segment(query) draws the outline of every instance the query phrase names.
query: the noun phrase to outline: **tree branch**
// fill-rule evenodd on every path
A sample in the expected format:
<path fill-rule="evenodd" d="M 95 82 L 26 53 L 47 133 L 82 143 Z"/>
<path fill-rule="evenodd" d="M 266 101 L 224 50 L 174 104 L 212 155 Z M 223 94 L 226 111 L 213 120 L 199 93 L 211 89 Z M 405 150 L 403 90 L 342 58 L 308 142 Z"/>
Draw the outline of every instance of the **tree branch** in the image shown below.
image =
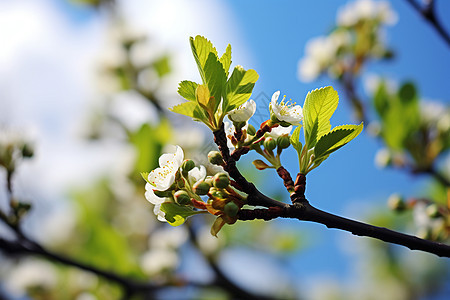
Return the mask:
<path fill-rule="evenodd" d="M 119 285 L 123 287 L 124 294 L 129 295 L 133 295 L 139 293 L 155 291 L 160 287 L 148 282 L 135 281 L 117 274 L 111 271 L 104 270 L 72 259 L 50 251 L 28 238 L 23 239 L 20 241 L 12 241 L 0 238 L 0 247 L 4 252 L 6 254 L 14 256 L 31 255 L 38 255 L 50 260 L 66 265 L 75 267 L 95 274 Z"/>
<path fill-rule="evenodd" d="M 364 236 L 374 238 L 382 241 L 407 247 L 412 250 L 419 250 L 434 254 L 441 257 L 450 257 L 450 246 L 445 244 L 429 241 L 413 236 L 397 232 L 389 229 L 368 224 L 334 215 L 318 209 L 309 204 L 309 202 L 305 201 L 296 203 L 286 208 L 280 208 L 258 209 L 250 210 L 246 209 L 239 211 L 238 219 L 243 221 L 247 220 L 262 219 L 267 221 L 278 217 L 287 218 L 294 218 L 303 221 L 307 221 L 322 224 L 329 228 L 334 228 L 350 232 L 355 235 L 360 236 Z"/>
<path fill-rule="evenodd" d="M 323 224 L 329 228 L 335 228 L 350 232 L 355 235 L 371 237 L 382 241 L 407 247 L 412 250 L 418 250 L 428 252 L 443 257 L 450 257 L 450 246 L 445 244 L 429 241 L 381 227 L 379 227 L 342 217 L 322 211 L 312 206 L 305 198 L 306 178 L 304 174 L 298 174 L 294 184 L 294 191 L 291 195 L 292 205 L 288 205 L 270 198 L 261 193 L 254 185 L 245 179 L 236 167 L 236 163 L 230 155 L 223 126 L 220 129 L 213 133 L 215 141 L 219 148 L 224 160 L 224 168 L 248 196 L 248 205 L 255 206 L 265 206 L 269 209 L 241 209 L 238 214 L 238 219 L 243 221 L 247 220 L 262 219 L 267 221 L 279 217 L 295 219 Z M 287 170 L 280 170 L 281 175 L 287 187 L 291 187 L 291 183 L 290 176 Z"/>
<path fill-rule="evenodd" d="M 414 0 L 406 0 L 422 17 L 430 23 L 441 37 L 446 43 L 449 47 L 450 45 L 450 35 L 444 28 L 440 21 L 437 19 L 435 6 L 435 2 L 432 0 L 424 7 L 422 7 Z"/>

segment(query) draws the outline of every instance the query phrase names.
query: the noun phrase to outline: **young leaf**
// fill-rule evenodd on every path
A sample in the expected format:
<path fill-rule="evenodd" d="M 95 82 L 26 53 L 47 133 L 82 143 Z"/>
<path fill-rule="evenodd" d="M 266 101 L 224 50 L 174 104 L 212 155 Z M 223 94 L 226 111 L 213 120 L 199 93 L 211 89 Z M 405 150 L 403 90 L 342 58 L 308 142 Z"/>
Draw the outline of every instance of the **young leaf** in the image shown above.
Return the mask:
<path fill-rule="evenodd" d="M 142 172 L 140 173 L 143 179 L 148 183 L 149 183 L 148 178 L 149 172 Z"/>
<path fill-rule="evenodd" d="M 204 37 L 199 35 L 194 38 L 190 37 L 190 41 L 191 49 L 199 71 L 203 81 L 203 83 L 206 83 L 204 69 L 205 64 L 208 58 L 210 53 L 213 53 L 217 58 L 217 51 L 211 42 Z"/>
<path fill-rule="evenodd" d="M 165 218 L 171 226 L 178 226 L 184 223 L 185 219 L 190 216 L 197 214 L 202 213 L 201 211 L 194 211 L 190 208 L 185 206 L 181 206 L 175 203 L 169 202 L 165 202 L 161 204 L 161 209 L 165 214 Z"/>
<path fill-rule="evenodd" d="M 194 111 L 198 106 L 196 102 L 185 102 L 168 109 L 172 111 L 173 112 L 178 113 L 186 116 L 194 118 Z"/>
<path fill-rule="evenodd" d="M 225 71 L 226 75 L 227 79 L 228 78 L 230 65 L 231 65 L 231 46 L 229 43 L 228 45 L 225 52 L 224 52 L 219 61 L 222 63 L 224 71 Z"/>
<path fill-rule="evenodd" d="M 325 134 L 329 132 L 331 128 L 330 119 L 338 105 L 339 100 L 337 92 L 330 86 L 311 91 L 307 94 L 303 108 L 303 114 L 304 116 L 303 121 L 305 138 L 309 150 L 314 147 L 318 139 Z"/>
<path fill-rule="evenodd" d="M 324 156 L 327 156 L 333 152 L 337 150 L 346 144 L 359 135 L 363 128 L 363 123 L 357 125 L 346 125 L 338 126 L 328 133 L 324 135 L 318 140 L 316 145 L 314 149 L 315 158 L 318 159 Z"/>
<path fill-rule="evenodd" d="M 247 101 L 250 97 L 255 84 L 259 77 L 256 71 L 252 69 L 245 71 L 242 66 L 236 66 L 233 71 L 229 79 L 226 83 L 226 87 L 225 91 L 223 108 L 225 113 L 239 106 Z"/>
<path fill-rule="evenodd" d="M 298 152 L 299 158 L 302 150 L 302 144 L 299 140 L 300 131 L 301 129 L 301 125 L 297 127 L 296 127 L 290 138 L 290 141 L 292 145 L 297 152 Z"/>
<path fill-rule="evenodd" d="M 184 98 L 189 101 L 196 101 L 195 92 L 198 85 L 197 83 L 190 81 L 186 80 L 179 83 L 178 92 L 178 94 Z"/>
<path fill-rule="evenodd" d="M 210 92 L 210 96 L 214 98 L 215 105 L 214 106 L 214 112 L 216 111 L 221 101 L 222 92 L 226 83 L 226 74 L 223 67 L 221 62 L 220 62 L 215 54 L 211 52 L 208 57 L 206 61 L 204 66 L 205 82 Z"/>

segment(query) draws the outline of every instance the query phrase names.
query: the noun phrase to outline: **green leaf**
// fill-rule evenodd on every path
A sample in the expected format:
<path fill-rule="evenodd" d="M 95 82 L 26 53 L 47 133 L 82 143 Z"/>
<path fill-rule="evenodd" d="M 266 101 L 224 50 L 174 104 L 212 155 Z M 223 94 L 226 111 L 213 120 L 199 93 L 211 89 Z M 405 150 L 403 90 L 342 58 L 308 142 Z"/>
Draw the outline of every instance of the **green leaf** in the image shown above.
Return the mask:
<path fill-rule="evenodd" d="M 292 145 L 296 150 L 298 152 L 299 158 L 302 150 L 302 144 L 299 140 L 300 131 L 302 126 L 297 126 L 299 127 L 296 127 L 290 138 L 290 141 Z"/>
<path fill-rule="evenodd" d="M 208 57 L 206 61 L 204 66 L 205 82 L 209 90 L 211 97 L 214 97 L 215 104 L 214 107 L 214 112 L 216 111 L 221 101 L 222 96 L 222 92 L 226 83 L 226 79 L 227 77 L 221 62 L 220 62 L 215 54 L 211 52 Z"/>
<path fill-rule="evenodd" d="M 208 119 L 203 112 L 203 109 L 199 107 L 197 103 L 195 102 L 185 102 L 168 109 L 172 111 L 173 112 L 178 113 L 192 118 L 197 121 L 207 122 L 209 120 Z"/>
<path fill-rule="evenodd" d="M 160 78 L 170 73 L 171 71 L 170 65 L 169 62 L 170 60 L 168 56 L 163 56 L 157 60 L 153 63 L 153 66 L 155 70 Z"/>
<path fill-rule="evenodd" d="M 198 85 L 197 83 L 190 81 L 186 80 L 179 83 L 178 92 L 178 94 L 184 98 L 189 101 L 196 101 L 195 92 Z"/>
<path fill-rule="evenodd" d="M 250 97 L 255 84 L 259 77 L 256 71 L 252 69 L 245 71 L 242 66 L 236 66 L 233 71 L 229 79 L 226 84 L 223 107 L 224 109 L 224 113 L 228 112 L 246 102 Z"/>
<path fill-rule="evenodd" d="M 339 99 L 337 92 L 330 86 L 311 91 L 307 94 L 304 105 L 303 110 L 304 119 L 303 120 L 305 139 L 308 149 L 313 148 L 319 138 L 329 132 L 331 128 L 330 119 L 338 105 Z"/>
<path fill-rule="evenodd" d="M 186 206 L 181 206 L 175 203 L 171 202 L 165 202 L 161 204 L 161 209 L 165 214 L 165 218 L 171 226 L 178 226 L 184 223 L 185 219 L 190 216 L 197 214 L 202 213 L 201 211 L 195 211 L 190 208 Z"/>
<path fill-rule="evenodd" d="M 232 61 L 231 60 L 231 46 L 229 43 L 228 45 L 225 52 L 223 54 L 220 59 L 220 61 L 226 74 L 227 79 L 229 74 L 229 69 Z"/>
<path fill-rule="evenodd" d="M 196 102 L 185 102 L 168 109 L 172 111 L 173 112 L 178 113 L 186 116 L 194 118 L 194 111 L 198 106 Z"/>
<path fill-rule="evenodd" d="M 363 128 L 363 122 L 359 125 L 346 125 L 338 126 L 328 133 L 322 136 L 318 141 L 314 149 L 315 158 L 319 159 L 322 157 L 327 156 L 333 152 L 337 150 L 346 144 L 359 135 Z"/>
<path fill-rule="evenodd" d="M 143 179 L 148 183 L 151 183 L 148 181 L 148 177 L 150 173 L 148 172 L 142 172 L 140 173 Z"/>
<path fill-rule="evenodd" d="M 190 43 L 192 52 L 204 84 L 206 83 L 204 68 L 207 60 L 210 54 L 213 53 L 217 59 L 217 51 L 211 42 L 204 37 L 199 35 L 194 38 L 190 37 Z"/>

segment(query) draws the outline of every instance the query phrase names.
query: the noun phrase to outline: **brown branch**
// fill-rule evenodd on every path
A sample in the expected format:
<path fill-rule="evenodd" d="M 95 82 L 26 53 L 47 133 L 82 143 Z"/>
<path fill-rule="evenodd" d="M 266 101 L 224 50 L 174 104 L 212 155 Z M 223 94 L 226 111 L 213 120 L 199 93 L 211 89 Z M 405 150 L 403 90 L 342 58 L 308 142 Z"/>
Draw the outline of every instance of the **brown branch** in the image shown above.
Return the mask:
<path fill-rule="evenodd" d="M 382 241 L 407 247 L 412 250 L 420 250 L 444 257 L 450 257 L 450 246 L 445 244 L 429 241 L 381 227 L 379 227 L 345 218 L 322 211 L 310 205 L 304 196 L 306 185 L 306 176 L 303 174 L 298 174 L 294 184 L 294 193 L 291 194 L 292 205 L 288 205 L 270 198 L 261 193 L 254 185 L 245 179 L 236 167 L 236 163 L 230 155 L 223 127 L 214 133 L 214 139 L 220 150 L 224 159 L 224 168 L 248 196 L 248 200 L 247 204 L 253 206 L 265 206 L 269 209 L 241 209 L 238 214 L 238 219 L 244 221 L 258 219 L 269 220 L 280 217 L 287 218 L 293 218 L 304 221 L 308 221 L 322 224 L 330 228 L 335 228 L 350 232 L 355 235 L 371 237 Z"/>
<path fill-rule="evenodd" d="M 294 182 L 289 172 L 282 166 L 277 169 L 277 173 L 279 176 L 279 177 L 283 179 L 284 186 L 285 186 L 288 192 L 293 192 L 294 190 Z"/>
<path fill-rule="evenodd" d="M 285 218 L 294 218 L 303 221 L 307 221 L 322 224 L 329 228 L 334 228 L 350 232 L 355 235 L 360 236 L 364 236 L 374 238 L 386 242 L 403 246 L 413 250 L 418 250 L 430 253 L 443 257 L 450 257 L 450 246 L 445 244 L 422 239 L 417 237 L 397 232 L 386 228 L 380 227 L 345 218 L 319 210 L 311 205 L 306 201 L 302 202 L 298 202 L 286 208 L 253 209 L 255 210 L 244 209 L 239 212 L 238 219 L 244 221 L 258 219 L 269 220 L 280 217 Z"/>
<path fill-rule="evenodd" d="M 444 28 L 442 24 L 438 19 L 436 15 L 435 2 L 432 0 L 428 4 L 423 7 L 413 0 L 406 0 L 424 19 L 430 23 L 441 37 L 446 43 L 449 47 L 450 45 L 450 35 Z"/>
<path fill-rule="evenodd" d="M 221 128 L 213 133 L 214 135 L 214 140 L 218 147 L 222 155 L 224 162 L 224 170 L 228 172 L 231 177 L 235 180 L 242 191 L 248 194 L 247 200 L 247 204 L 255 206 L 274 207 L 283 207 L 287 205 L 283 203 L 270 198 L 261 193 L 255 186 L 253 183 L 247 181 L 237 168 L 236 162 L 230 154 L 229 149 L 227 145 L 227 138 L 224 129 L 224 125 L 222 124 Z"/>
<path fill-rule="evenodd" d="M 95 274 L 119 285 L 123 288 L 124 294 L 131 295 L 138 294 L 136 293 L 150 292 L 154 291 L 160 287 L 148 282 L 135 281 L 117 274 L 111 271 L 104 270 L 72 259 L 62 255 L 49 251 L 37 243 L 27 238 L 19 241 L 12 241 L 0 238 L 0 248 L 6 254 L 14 256 L 33 255 L 37 255 L 53 261 L 78 268 Z"/>

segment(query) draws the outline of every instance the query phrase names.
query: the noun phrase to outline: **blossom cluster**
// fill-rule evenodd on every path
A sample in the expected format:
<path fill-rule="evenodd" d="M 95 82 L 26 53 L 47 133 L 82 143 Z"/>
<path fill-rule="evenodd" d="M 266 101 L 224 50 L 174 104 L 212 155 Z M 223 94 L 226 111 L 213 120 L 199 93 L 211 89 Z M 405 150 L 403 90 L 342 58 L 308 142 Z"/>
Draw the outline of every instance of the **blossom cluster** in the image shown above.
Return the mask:
<path fill-rule="evenodd" d="M 396 23 L 397 19 L 397 15 L 391 8 L 388 2 L 384 1 L 376 2 L 372 0 L 360 0 L 349 3 L 337 12 L 336 27 L 329 35 L 316 37 L 307 42 L 305 49 L 305 56 L 299 61 L 298 68 L 298 76 L 301 81 L 306 82 L 311 82 L 324 72 L 328 72 L 331 77 L 339 78 L 346 72 L 358 72 L 361 61 L 370 58 L 376 58 L 391 57 L 391 51 L 386 48 L 381 29 L 381 25 L 392 25 Z"/>

